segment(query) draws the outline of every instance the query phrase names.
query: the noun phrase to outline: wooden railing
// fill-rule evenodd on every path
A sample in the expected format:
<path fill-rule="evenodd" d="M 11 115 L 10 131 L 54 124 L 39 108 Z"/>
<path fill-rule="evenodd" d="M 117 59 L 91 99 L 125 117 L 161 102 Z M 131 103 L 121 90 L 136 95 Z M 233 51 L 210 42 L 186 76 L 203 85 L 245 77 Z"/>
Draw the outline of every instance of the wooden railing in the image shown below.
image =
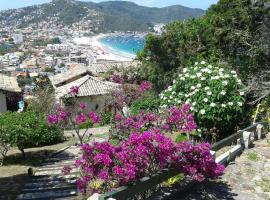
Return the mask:
<path fill-rule="evenodd" d="M 170 178 L 176 176 L 180 172 L 175 169 L 165 169 L 150 177 L 145 177 L 139 180 L 131 186 L 123 186 L 116 189 L 110 192 L 103 194 L 98 197 L 98 200 L 104 200 L 109 199 L 114 200 L 126 200 L 135 196 L 136 194 L 144 192 L 169 179 Z M 216 162 L 226 165 L 231 161 L 235 159 L 236 156 L 240 155 L 245 148 L 249 148 L 245 144 L 246 140 L 243 135 L 253 135 L 253 139 L 258 139 L 258 131 L 263 131 L 258 129 L 258 127 L 268 128 L 268 122 L 258 122 L 242 130 L 240 130 L 236 133 L 214 144 L 212 147 L 213 155 L 217 151 L 224 147 L 229 146 L 235 144 L 232 148 L 221 155 L 217 159 L 216 157 Z M 247 139 L 252 141 L 252 137 L 251 137 Z M 243 134 L 245 133 L 251 133 L 249 134 Z M 246 142 L 252 142 L 248 141 Z"/>

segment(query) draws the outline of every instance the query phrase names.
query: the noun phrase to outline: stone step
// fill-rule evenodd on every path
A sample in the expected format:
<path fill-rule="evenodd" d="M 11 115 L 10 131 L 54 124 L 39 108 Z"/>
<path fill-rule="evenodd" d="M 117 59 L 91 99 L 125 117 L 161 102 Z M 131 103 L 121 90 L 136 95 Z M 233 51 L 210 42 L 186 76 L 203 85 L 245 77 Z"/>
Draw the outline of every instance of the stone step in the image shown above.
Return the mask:
<path fill-rule="evenodd" d="M 59 166 L 63 167 L 69 165 L 73 165 L 75 162 L 75 160 L 68 160 L 70 161 L 58 162 L 51 162 L 43 163 L 38 169 L 48 168 L 53 167 L 59 167 Z"/>
<path fill-rule="evenodd" d="M 37 171 L 36 170 L 35 175 L 39 176 L 42 175 L 51 175 L 49 176 L 54 175 L 59 175 L 63 174 L 62 169 L 61 167 L 60 169 L 48 170 L 43 170 Z M 72 169 L 70 173 L 71 174 L 73 174 L 77 172 L 79 170 L 75 169 Z"/>
<path fill-rule="evenodd" d="M 46 160 L 45 159 L 45 163 L 47 161 L 58 161 L 71 160 L 77 157 L 77 156 L 70 154 L 72 155 L 58 156 L 60 157 L 56 156 L 58 157 L 53 157 Z"/>
<path fill-rule="evenodd" d="M 63 175 L 47 176 L 49 175 L 45 176 L 34 176 L 26 183 L 36 182 L 51 181 L 67 180 L 75 180 L 76 178 L 77 177 L 73 174 L 71 175 Z"/>
<path fill-rule="evenodd" d="M 38 182 L 32 182 L 26 183 L 23 188 L 27 190 L 36 187 L 34 188 L 45 187 L 49 187 L 61 184 L 66 185 L 75 185 L 76 181 L 76 178 L 69 180 L 62 179 L 54 180 L 46 180 L 45 182 L 45 180 Z"/>
<path fill-rule="evenodd" d="M 55 191 L 70 190 L 76 190 L 76 184 L 74 183 L 68 184 L 63 182 L 61 183 L 55 184 L 51 185 L 53 184 L 47 185 L 49 184 L 44 185 L 40 185 L 40 187 L 37 187 L 36 185 L 31 188 L 32 187 L 26 188 L 25 188 L 20 192 L 24 193 L 41 192 Z"/>
<path fill-rule="evenodd" d="M 77 195 L 77 190 L 75 189 L 70 189 L 72 190 L 67 190 L 49 191 L 45 191 L 29 193 L 20 194 L 17 198 L 16 200 L 47 200 L 52 199 L 63 198 L 68 199 L 68 197 L 73 197 Z"/>

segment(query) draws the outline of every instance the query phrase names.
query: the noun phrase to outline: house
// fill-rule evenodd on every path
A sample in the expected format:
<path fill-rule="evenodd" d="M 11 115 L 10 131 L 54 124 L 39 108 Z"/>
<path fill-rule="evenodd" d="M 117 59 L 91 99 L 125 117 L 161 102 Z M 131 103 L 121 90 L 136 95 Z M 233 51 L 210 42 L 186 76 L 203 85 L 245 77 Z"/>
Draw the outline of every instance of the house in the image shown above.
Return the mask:
<path fill-rule="evenodd" d="M 94 111 L 100 113 L 104 111 L 106 107 L 106 101 L 112 91 L 119 88 L 119 84 L 101 80 L 97 77 L 93 77 L 91 73 L 84 67 L 79 67 L 57 75 L 50 77 L 50 79 L 55 90 L 55 97 L 58 102 L 63 105 L 67 105 L 68 99 L 72 97 L 70 93 L 70 88 L 73 86 L 79 86 L 79 93 L 76 95 L 80 102 L 84 102 L 87 106 L 87 111 Z"/>
<path fill-rule="evenodd" d="M 20 95 L 21 91 L 21 89 L 18 84 L 16 77 L 12 77 L 2 74 L 0 74 L 0 113 L 6 112 L 6 111 L 10 109 L 12 110 L 16 110 L 18 102 L 17 101 Z"/>

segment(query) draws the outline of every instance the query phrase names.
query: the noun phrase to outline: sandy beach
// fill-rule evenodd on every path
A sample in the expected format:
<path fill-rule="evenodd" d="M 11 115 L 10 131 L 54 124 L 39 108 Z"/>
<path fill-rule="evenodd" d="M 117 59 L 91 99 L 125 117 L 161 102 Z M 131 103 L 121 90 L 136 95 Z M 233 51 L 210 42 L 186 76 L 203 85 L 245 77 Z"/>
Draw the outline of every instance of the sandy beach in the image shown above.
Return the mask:
<path fill-rule="evenodd" d="M 101 34 L 91 37 L 85 37 L 75 38 L 74 41 L 76 44 L 81 45 L 89 45 L 94 54 L 97 60 L 102 60 L 121 61 L 131 61 L 135 58 L 131 56 L 133 55 L 125 55 L 124 53 L 115 51 L 116 50 L 111 49 L 105 45 L 104 45 L 98 41 L 103 37 L 107 36 L 107 34 Z"/>
<path fill-rule="evenodd" d="M 132 61 L 135 57 L 135 56 L 127 54 L 123 53 L 125 52 L 120 52 L 108 47 L 108 46 L 102 44 L 99 40 L 103 37 L 105 37 L 109 35 L 107 34 L 99 34 L 99 35 L 92 37 L 91 40 L 92 45 L 98 49 L 98 50 L 102 52 L 101 56 L 99 56 L 103 58 L 102 59 L 114 60 L 123 61 Z"/>

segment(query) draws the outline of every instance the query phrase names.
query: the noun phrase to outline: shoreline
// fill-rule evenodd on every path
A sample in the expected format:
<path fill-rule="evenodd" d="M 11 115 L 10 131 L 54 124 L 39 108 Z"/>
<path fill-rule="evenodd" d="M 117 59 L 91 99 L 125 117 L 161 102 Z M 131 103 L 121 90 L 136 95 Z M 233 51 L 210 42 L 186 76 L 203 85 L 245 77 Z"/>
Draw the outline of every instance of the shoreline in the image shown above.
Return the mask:
<path fill-rule="evenodd" d="M 112 34 L 99 34 L 95 36 L 91 37 L 91 42 L 94 48 L 97 48 L 99 52 L 99 59 L 109 60 L 124 61 L 133 61 L 136 57 L 136 55 L 129 54 L 118 50 L 108 46 L 104 44 L 103 45 L 101 41 L 100 43 L 100 39 L 101 39 L 108 36 L 115 35 L 120 35 L 118 34 L 110 33 Z"/>
<path fill-rule="evenodd" d="M 126 33 L 119 32 L 115 33 L 106 33 L 108 34 L 102 33 L 88 37 L 79 37 L 72 39 L 74 40 L 72 41 L 78 45 L 87 46 L 89 47 L 91 51 L 91 55 L 95 58 L 97 62 L 102 60 L 107 61 L 132 61 L 136 58 L 136 54 L 132 54 L 124 51 L 122 51 L 109 45 L 103 44 L 100 40 L 105 37 L 114 36 L 129 35 L 135 35 L 139 37 L 142 37 L 146 35 L 146 33 L 142 33 L 138 34 Z"/>

